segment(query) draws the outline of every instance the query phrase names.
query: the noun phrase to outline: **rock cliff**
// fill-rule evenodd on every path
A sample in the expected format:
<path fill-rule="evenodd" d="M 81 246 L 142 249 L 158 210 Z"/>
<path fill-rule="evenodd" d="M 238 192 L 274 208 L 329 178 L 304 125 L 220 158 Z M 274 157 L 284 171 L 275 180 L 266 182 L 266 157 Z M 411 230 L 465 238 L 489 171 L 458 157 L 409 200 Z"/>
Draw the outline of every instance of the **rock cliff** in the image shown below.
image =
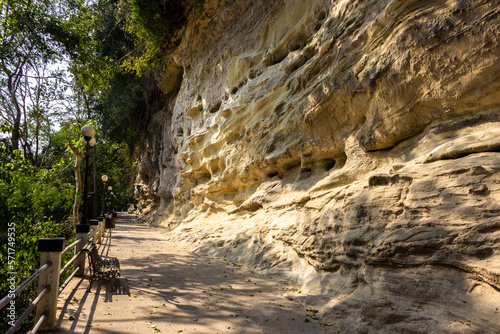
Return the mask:
<path fill-rule="evenodd" d="M 205 5 L 206 17 L 193 19 L 175 36 L 177 48 L 169 56 L 170 66 L 158 77 L 168 102 L 153 118 L 140 154 L 136 191 L 143 219 L 172 229 L 172 237 L 199 252 L 228 258 L 262 273 L 283 274 L 303 284 L 302 299 L 318 308 L 320 317 L 342 333 L 442 333 L 500 333 L 500 7 L 497 1 L 481 0 L 212 0 Z"/>

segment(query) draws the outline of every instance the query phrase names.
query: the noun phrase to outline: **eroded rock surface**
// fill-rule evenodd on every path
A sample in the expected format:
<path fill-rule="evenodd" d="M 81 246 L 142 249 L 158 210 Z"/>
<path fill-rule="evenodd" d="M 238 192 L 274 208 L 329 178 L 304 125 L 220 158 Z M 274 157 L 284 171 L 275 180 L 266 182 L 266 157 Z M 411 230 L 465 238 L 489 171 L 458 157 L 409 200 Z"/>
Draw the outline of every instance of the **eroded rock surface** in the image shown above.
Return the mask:
<path fill-rule="evenodd" d="M 309 302 L 319 308 L 319 316 L 345 333 L 399 332 L 404 333 L 500 333 L 500 6 L 494 1 L 455 0 L 441 1 L 404 0 L 328 1 L 323 0 L 233 1 L 213 0 L 205 6 L 209 18 L 193 21 L 179 34 L 182 38 L 162 79 L 168 102 L 156 118 L 141 158 L 137 190 L 144 219 L 172 229 L 172 237 L 207 255 L 223 256 L 264 273 L 281 273 L 302 283 Z"/>

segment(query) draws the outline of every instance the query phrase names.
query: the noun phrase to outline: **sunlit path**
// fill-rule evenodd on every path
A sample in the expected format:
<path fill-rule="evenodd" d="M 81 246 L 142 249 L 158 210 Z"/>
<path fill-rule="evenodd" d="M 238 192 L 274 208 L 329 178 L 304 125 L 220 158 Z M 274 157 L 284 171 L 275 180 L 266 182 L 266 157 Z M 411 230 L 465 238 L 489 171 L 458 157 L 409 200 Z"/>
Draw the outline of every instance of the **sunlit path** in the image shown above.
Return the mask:
<path fill-rule="evenodd" d="M 119 215 L 116 226 L 110 238 L 105 239 L 99 251 L 104 256 L 113 256 L 120 259 L 122 277 L 114 282 L 99 281 L 94 284 L 90 293 L 85 292 L 89 283 L 87 277 L 73 280 L 72 285 L 66 289 L 60 297 L 58 307 L 58 325 L 63 332 L 72 333 L 224 333 L 323 333 L 337 330 L 333 327 L 323 326 L 309 316 L 305 306 L 294 298 L 301 295 L 292 283 L 278 279 L 260 276 L 227 261 L 202 256 L 188 252 L 165 240 L 165 229 L 134 224 L 133 217 L 123 213 Z"/>

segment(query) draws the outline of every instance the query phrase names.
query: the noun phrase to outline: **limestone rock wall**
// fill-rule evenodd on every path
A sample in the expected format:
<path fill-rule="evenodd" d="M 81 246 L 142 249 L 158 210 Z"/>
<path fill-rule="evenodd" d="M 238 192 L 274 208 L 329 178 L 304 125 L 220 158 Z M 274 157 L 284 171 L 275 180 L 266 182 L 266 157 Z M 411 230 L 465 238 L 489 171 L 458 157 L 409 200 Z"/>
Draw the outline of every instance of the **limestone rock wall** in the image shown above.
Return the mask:
<path fill-rule="evenodd" d="M 500 2 L 483 0 L 255 0 L 212 0 L 206 5 L 207 17 L 194 19 L 179 35 L 182 39 L 160 79 L 169 99 L 163 111 L 156 116 L 140 160 L 137 193 L 144 219 L 172 229 L 172 237 L 195 250 L 239 262 L 262 273 L 280 273 L 303 283 L 303 297 L 295 296 L 319 307 L 321 318 L 347 333 L 396 332 L 406 333 L 455 332 L 471 333 L 500 332 Z"/>

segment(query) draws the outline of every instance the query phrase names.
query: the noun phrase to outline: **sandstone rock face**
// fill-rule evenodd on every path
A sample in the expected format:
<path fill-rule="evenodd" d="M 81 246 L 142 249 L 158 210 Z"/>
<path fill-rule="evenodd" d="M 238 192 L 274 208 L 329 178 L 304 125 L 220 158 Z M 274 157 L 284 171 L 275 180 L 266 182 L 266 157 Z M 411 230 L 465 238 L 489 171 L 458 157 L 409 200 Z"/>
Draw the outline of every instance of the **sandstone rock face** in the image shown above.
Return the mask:
<path fill-rule="evenodd" d="M 178 35 L 183 37 L 161 79 L 169 99 L 163 111 L 156 115 L 140 160 L 140 171 L 136 189 L 144 219 L 172 229 L 172 237 L 203 253 L 230 258 L 262 273 L 284 274 L 302 283 L 304 299 L 318 308 L 320 317 L 342 333 L 496 333 L 500 331 L 500 6 L 496 1 L 480 0 L 278 0 L 234 1 L 214 0 L 206 5 L 208 18 L 194 20 Z"/>

